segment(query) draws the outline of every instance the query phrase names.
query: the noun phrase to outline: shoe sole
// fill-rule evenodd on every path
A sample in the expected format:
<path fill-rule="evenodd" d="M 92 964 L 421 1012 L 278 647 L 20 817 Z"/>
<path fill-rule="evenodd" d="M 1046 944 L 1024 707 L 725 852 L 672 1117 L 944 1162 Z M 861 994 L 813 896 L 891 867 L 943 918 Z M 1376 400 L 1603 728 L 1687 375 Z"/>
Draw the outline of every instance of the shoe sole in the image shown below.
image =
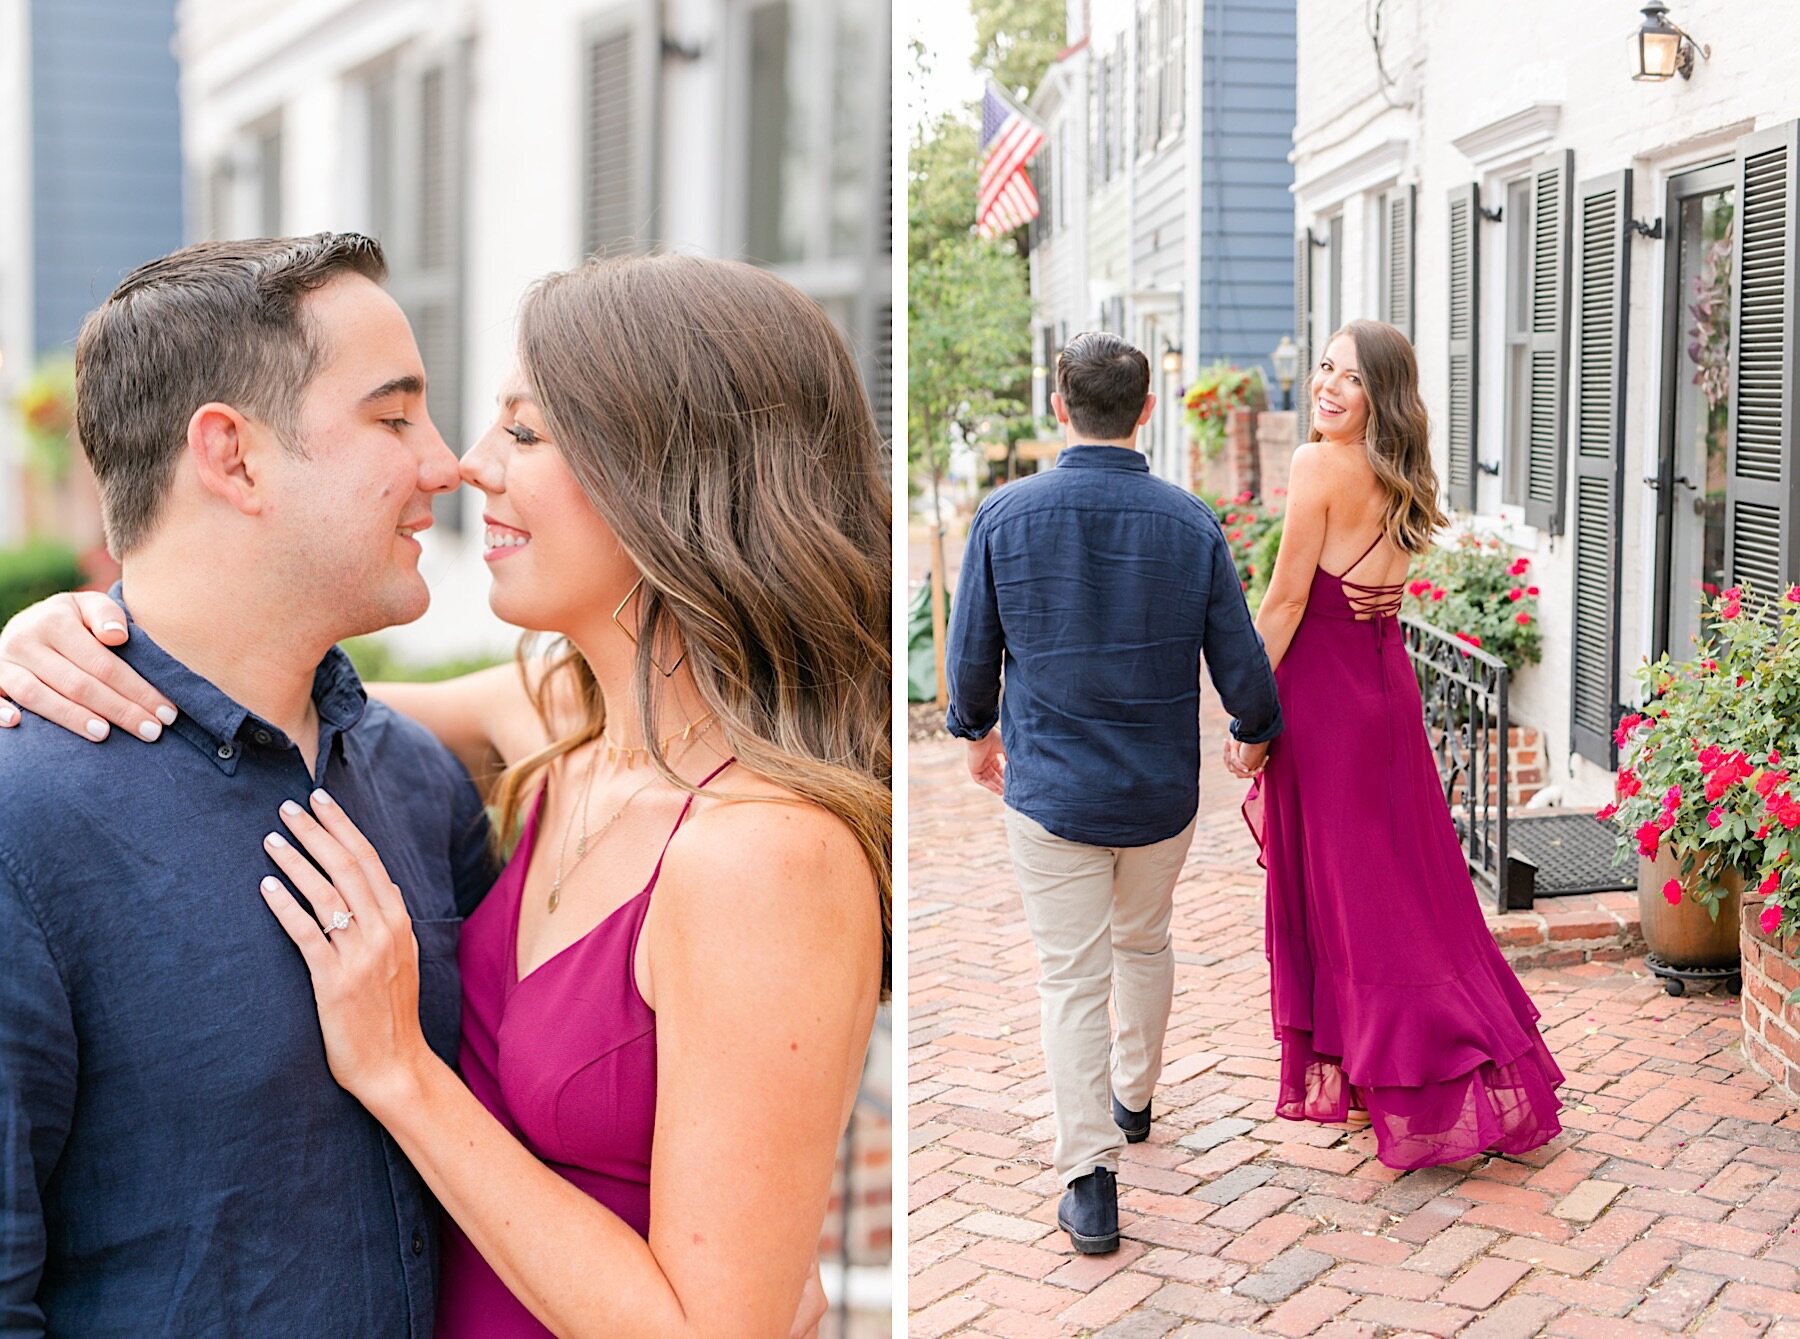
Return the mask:
<path fill-rule="evenodd" d="M 1058 1226 L 1068 1234 L 1076 1251 L 1082 1254 L 1103 1254 L 1115 1252 L 1119 1248 L 1120 1235 L 1116 1233 L 1104 1236 L 1085 1236 L 1074 1231 L 1059 1217 Z"/>
<path fill-rule="evenodd" d="M 1125 1136 L 1127 1143 L 1134 1144 L 1146 1141 L 1150 1132 L 1148 1126 L 1140 1130 L 1136 1130 L 1121 1126 L 1120 1128 Z"/>

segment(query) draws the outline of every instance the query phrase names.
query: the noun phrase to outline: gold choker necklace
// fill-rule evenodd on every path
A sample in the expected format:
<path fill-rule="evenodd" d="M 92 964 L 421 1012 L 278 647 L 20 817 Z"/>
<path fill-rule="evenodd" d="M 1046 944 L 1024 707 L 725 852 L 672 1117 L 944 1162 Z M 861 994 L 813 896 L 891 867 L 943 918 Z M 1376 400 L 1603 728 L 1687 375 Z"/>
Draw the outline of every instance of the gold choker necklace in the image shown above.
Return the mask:
<path fill-rule="evenodd" d="M 646 765 L 651 757 L 648 746 L 625 747 L 614 744 L 604 730 L 598 738 L 608 762 L 630 769 Z M 671 745 L 704 735 L 716 721 L 716 716 L 709 711 L 660 741 L 659 748 L 665 755 Z"/>

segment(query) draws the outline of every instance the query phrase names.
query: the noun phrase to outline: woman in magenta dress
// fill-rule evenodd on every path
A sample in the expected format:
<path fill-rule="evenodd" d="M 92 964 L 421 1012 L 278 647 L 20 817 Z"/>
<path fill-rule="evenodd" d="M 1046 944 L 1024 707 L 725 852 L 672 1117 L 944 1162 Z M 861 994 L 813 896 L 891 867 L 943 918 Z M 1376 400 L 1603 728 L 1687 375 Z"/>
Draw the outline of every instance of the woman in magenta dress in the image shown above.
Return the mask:
<path fill-rule="evenodd" d="M 1266 925 L 1273 1022 L 1281 1053 L 1277 1114 L 1287 1119 L 1373 1124 L 1380 1161 L 1402 1170 L 1455 1161 L 1485 1152 L 1524 1153 L 1559 1134 L 1557 1086 L 1563 1078 L 1535 1027 L 1538 1014 L 1484 923 L 1426 736 L 1420 692 L 1395 620 L 1409 563 L 1443 523 L 1412 347 L 1393 326 L 1356 320 L 1333 335 L 1313 377 L 1313 433 L 1294 455 L 1280 554 L 1256 622 L 1276 674 L 1285 723 L 1243 805 L 1267 872 Z M 1244 776 L 1251 761 L 1234 742 L 1227 745 L 1227 764 Z"/>
<path fill-rule="evenodd" d="M 309 964 L 332 1074 L 382 1122 L 446 1209 L 438 1339 L 522 1339 L 526 1336 L 785 1336 L 816 1323 L 823 1304 L 809 1284 L 839 1148 L 887 974 L 891 891 L 890 514 L 876 427 L 854 360 L 825 313 L 790 285 L 755 267 L 670 255 L 599 262 L 541 281 L 521 308 L 517 369 L 501 388 L 497 418 L 463 461 L 464 479 L 485 494 L 491 607 L 507 622 L 558 635 L 549 653 L 438 685 L 372 685 L 370 691 L 429 727 L 486 787 L 500 834 L 521 834 L 497 883 L 463 928 L 461 1078 L 423 1043 L 412 927 L 379 856 L 324 791 L 278 815 L 289 837 L 268 852 L 320 919 L 271 878 L 262 894 Z M 90 629 L 120 615 L 104 596 L 80 596 Z M 329 1243 L 320 1243 L 319 1286 L 335 1288 Z"/>

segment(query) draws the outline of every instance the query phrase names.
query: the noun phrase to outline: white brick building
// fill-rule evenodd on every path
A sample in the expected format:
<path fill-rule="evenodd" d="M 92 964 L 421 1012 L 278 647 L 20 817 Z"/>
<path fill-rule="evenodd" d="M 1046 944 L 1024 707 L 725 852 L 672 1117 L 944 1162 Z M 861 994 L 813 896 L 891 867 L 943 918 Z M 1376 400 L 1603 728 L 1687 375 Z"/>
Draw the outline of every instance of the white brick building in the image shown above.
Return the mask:
<path fill-rule="evenodd" d="M 511 354 L 517 300 L 536 276 L 578 264 L 585 255 L 653 245 L 760 260 L 816 298 L 852 338 L 886 425 L 891 318 L 890 17 L 886 0 L 185 0 L 181 15 L 184 131 L 195 227 L 213 236 L 362 229 L 382 238 L 392 266 L 391 288 L 411 317 L 431 379 L 433 420 L 459 452 L 482 430 Z M 433 610 L 403 635 L 411 655 L 509 645 L 512 634 L 489 615 L 479 541 L 479 497 L 471 493 L 426 536 Z"/>
<path fill-rule="evenodd" d="M 1388 0 L 1372 6 L 1299 0 L 1299 66 L 1294 189 L 1298 300 L 1313 354 L 1330 328 L 1358 315 L 1394 320 L 1414 336 L 1440 469 L 1454 504 L 1531 556 L 1542 595 L 1543 662 L 1515 679 L 1513 718 L 1545 732 L 1551 780 L 1572 803 L 1609 797 L 1613 722 L 1635 692 L 1629 672 L 1644 656 L 1687 654 L 1700 588 L 1746 577 L 1765 589 L 1800 579 L 1794 499 L 1800 424 L 1794 378 L 1799 100 L 1789 59 L 1800 50 L 1800 7 L 1677 0 L 1669 18 L 1712 49 L 1687 78 L 1638 83 L 1631 78 L 1632 39 L 1642 19 L 1633 4 L 1525 0 L 1499 7 Z M 1703 318 L 1696 284 L 1719 300 Z"/>

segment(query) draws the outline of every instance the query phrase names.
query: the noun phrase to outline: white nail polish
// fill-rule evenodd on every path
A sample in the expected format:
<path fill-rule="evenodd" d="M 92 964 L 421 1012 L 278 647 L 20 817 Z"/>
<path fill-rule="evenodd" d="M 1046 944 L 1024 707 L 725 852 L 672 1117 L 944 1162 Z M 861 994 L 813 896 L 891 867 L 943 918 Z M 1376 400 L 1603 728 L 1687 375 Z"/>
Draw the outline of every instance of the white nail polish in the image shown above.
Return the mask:
<path fill-rule="evenodd" d="M 115 620 L 110 620 L 102 624 L 101 631 L 103 633 L 115 631 L 123 632 L 127 631 L 125 625 Z"/>
<path fill-rule="evenodd" d="M 282 886 L 278 880 L 271 876 L 263 879 L 260 886 L 263 893 L 272 895 L 282 891 Z"/>
<path fill-rule="evenodd" d="M 155 721 L 144 721 L 138 728 L 139 735 L 147 742 L 153 742 L 159 738 L 163 728 Z"/>
<path fill-rule="evenodd" d="M 286 847 L 289 845 L 280 834 L 272 832 L 265 836 L 265 844 L 272 847 Z"/>
<path fill-rule="evenodd" d="M 0 703 L 0 722 L 12 723 L 17 717 L 17 712 L 10 704 L 4 703 Z"/>
<path fill-rule="evenodd" d="M 321 788 L 312 792 L 311 798 L 315 803 L 326 806 L 332 806 L 334 802 L 327 792 Z"/>
<path fill-rule="evenodd" d="M 280 812 L 285 815 L 292 816 L 300 815 L 303 811 L 299 805 L 292 801 L 288 800 L 283 802 L 280 807 Z"/>
<path fill-rule="evenodd" d="M 161 706 L 156 709 L 155 714 L 164 726 L 173 725 L 178 715 L 177 711 L 173 708 L 168 706 Z"/>
<path fill-rule="evenodd" d="M 97 719 L 90 719 L 87 723 L 85 728 L 88 735 L 96 741 L 102 740 L 106 737 L 109 728 L 105 722 Z"/>

